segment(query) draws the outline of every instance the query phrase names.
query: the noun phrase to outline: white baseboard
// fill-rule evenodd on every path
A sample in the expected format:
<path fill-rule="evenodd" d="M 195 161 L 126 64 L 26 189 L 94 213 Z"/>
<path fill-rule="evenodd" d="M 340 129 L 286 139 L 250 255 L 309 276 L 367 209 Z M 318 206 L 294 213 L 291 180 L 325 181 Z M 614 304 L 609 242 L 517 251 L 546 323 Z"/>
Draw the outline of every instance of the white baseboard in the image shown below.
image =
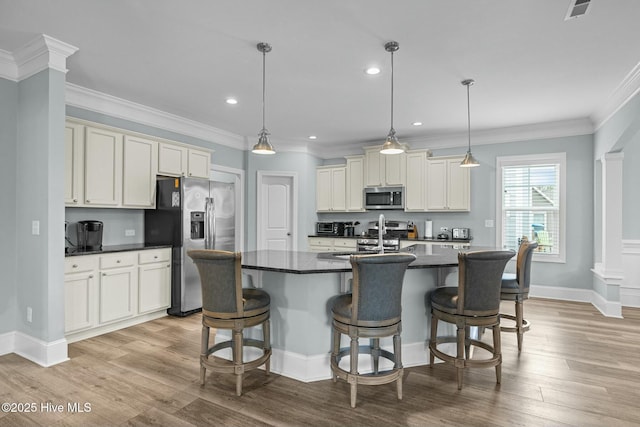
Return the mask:
<path fill-rule="evenodd" d="M 620 318 L 621 312 L 622 302 L 614 301 L 609 301 L 596 292 L 591 289 L 584 289 L 544 286 L 539 286 L 531 285 L 529 293 L 531 297 L 554 299 L 570 301 L 590 303 L 601 312 L 604 316 Z"/>
<path fill-rule="evenodd" d="M 640 308 L 640 289 L 634 288 L 620 287 L 620 297 L 622 306 L 629 307 L 633 307 Z"/>
<path fill-rule="evenodd" d="M 47 342 L 17 331 L 14 331 L 0 335 L 0 355 L 11 353 L 15 353 L 44 367 L 48 367 L 68 360 L 66 339 L 62 339 L 51 342 Z"/>

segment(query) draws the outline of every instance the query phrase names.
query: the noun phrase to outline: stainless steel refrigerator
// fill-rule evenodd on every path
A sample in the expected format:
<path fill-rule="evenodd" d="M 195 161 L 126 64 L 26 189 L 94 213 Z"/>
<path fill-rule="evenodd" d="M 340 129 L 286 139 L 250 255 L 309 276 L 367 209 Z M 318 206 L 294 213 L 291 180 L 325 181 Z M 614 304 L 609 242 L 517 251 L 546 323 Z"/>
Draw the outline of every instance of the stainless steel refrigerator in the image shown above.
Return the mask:
<path fill-rule="evenodd" d="M 235 193 L 234 184 L 230 183 L 187 178 L 162 178 L 157 180 L 156 209 L 145 210 L 145 243 L 150 245 L 165 244 L 172 244 L 172 274 L 171 307 L 167 310 L 170 315 L 184 316 L 200 310 L 202 306 L 200 279 L 197 269 L 186 253 L 193 249 L 215 249 L 235 251 Z"/>

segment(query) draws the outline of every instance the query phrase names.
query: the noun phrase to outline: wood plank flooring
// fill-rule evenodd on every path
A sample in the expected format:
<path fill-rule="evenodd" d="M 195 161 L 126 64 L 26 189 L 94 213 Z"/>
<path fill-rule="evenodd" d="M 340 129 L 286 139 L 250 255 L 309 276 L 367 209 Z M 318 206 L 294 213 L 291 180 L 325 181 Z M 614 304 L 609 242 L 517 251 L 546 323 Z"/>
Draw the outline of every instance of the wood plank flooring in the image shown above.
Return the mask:
<path fill-rule="evenodd" d="M 525 334 L 522 354 L 518 357 L 515 334 L 502 333 L 503 355 L 502 385 L 495 385 L 494 369 L 465 370 L 463 390 L 457 391 L 454 368 L 443 364 L 405 369 L 404 400 L 397 401 L 395 384 L 358 387 L 358 401 L 355 410 L 349 407 L 349 386 L 344 382 L 321 381 L 307 384 L 274 374 L 266 376 L 263 371 L 252 371 L 245 376 L 243 397 L 236 397 L 233 375 L 208 374 L 205 387 L 200 387 L 198 361 L 200 334 L 200 315 L 185 318 L 168 317 L 72 344 L 69 348 L 70 361 L 48 368 L 43 368 L 14 354 L 0 356 L 0 402 L 36 403 L 34 412 L 0 412 L 0 426 L 77 425 L 184 426 L 220 425 L 229 426 L 376 426 L 380 425 L 441 426 L 640 426 L 640 309 L 623 308 L 624 319 L 605 318 L 590 304 L 530 298 L 525 304 L 525 317 L 532 322 L 531 330 Z M 90 404 L 90 412 L 69 412 L 68 403 Z M 45 411 L 47 404 L 65 406 L 60 412 Z M 513 312 L 513 303 L 505 303 L 504 312 Z"/>

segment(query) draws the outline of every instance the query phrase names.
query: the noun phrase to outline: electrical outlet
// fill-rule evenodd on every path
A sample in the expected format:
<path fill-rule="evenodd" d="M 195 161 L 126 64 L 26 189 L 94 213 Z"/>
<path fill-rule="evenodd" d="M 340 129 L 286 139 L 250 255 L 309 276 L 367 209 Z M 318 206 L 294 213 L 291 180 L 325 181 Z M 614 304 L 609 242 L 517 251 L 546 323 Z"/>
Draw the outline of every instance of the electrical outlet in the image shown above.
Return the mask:
<path fill-rule="evenodd" d="M 32 309 L 31 307 L 27 307 L 26 314 L 27 322 L 31 323 L 32 321 Z"/>
<path fill-rule="evenodd" d="M 485 220 L 485 227 L 489 228 L 493 228 L 494 226 L 494 221 L 489 219 L 490 220 Z"/>
<path fill-rule="evenodd" d="M 37 220 L 33 220 L 32 223 L 32 235 L 39 235 L 40 233 L 40 222 Z"/>
<path fill-rule="evenodd" d="M 131 236 L 135 236 L 135 230 L 133 229 L 126 229 L 125 232 L 125 236 L 129 237 Z"/>
<path fill-rule="evenodd" d="M 440 230 L 442 232 L 449 232 L 449 228 L 447 227 L 441 227 Z"/>

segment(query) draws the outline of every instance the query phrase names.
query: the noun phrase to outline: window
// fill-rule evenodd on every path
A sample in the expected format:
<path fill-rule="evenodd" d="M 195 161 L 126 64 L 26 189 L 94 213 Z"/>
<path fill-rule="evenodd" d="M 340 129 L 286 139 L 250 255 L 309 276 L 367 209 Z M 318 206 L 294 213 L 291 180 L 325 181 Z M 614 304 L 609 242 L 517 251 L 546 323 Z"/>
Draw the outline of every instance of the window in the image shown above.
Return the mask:
<path fill-rule="evenodd" d="M 536 261 L 565 262 L 565 179 L 566 153 L 548 154 L 506 157 L 497 157 L 497 194 L 502 196 L 497 198 L 498 245 L 503 248 L 517 250 L 522 237 L 539 242 L 534 257 Z"/>

